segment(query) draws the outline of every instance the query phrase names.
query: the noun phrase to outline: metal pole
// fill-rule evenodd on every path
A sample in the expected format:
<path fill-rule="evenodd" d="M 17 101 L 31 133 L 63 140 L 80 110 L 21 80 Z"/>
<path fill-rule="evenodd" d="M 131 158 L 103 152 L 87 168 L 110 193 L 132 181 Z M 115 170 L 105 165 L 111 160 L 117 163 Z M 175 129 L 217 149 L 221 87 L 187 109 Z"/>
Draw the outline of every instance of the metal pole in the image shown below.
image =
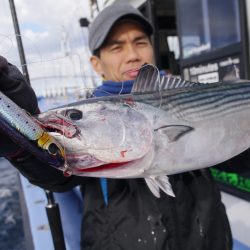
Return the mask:
<path fill-rule="evenodd" d="M 156 19 L 155 2 L 152 0 L 147 0 L 146 3 L 147 16 L 148 18 L 151 22 L 155 30 L 155 32 L 153 36 L 153 40 L 152 43 L 154 50 L 155 59 L 156 65 L 160 68 L 162 67 L 160 58 L 159 47 L 159 36 L 157 31 L 158 31 Z"/>
<path fill-rule="evenodd" d="M 13 22 L 16 38 L 19 54 L 20 59 L 21 63 L 21 67 L 22 67 L 23 74 L 28 84 L 30 85 L 29 73 L 28 72 L 27 65 L 25 57 L 24 50 L 22 42 L 21 35 L 20 31 L 17 17 L 15 7 L 14 0 L 9 0 L 10 8 Z"/>
<path fill-rule="evenodd" d="M 56 203 L 54 199 L 53 192 L 49 191 L 50 190 L 45 190 L 45 192 L 47 197 L 48 203 L 46 206 L 46 210 L 49 223 L 50 227 L 55 250 L 66 250 L 64 236 L 61 221 L 60 213 L 58 204 Z"/>
<path fill-rule="evenodd" d="M 80 23 L 80 27 L 87 29 L 90 23 L 88 19 L 84 17 L 82 18 L 80 18 L 79 23 Z M 97 85 L 94 78 L 92 74 L 90 74 L 91 81 L 95 89 L 97 86 Z M 86 46 L 88 43 L 87 38 L 85 34 L 84 35 L 84 31 L 82 28 L 82 32 L 84 43 Z M 88 49 L 87 49 L 85 45 L 86 55 L 87 53 L 88 55 Z"/>

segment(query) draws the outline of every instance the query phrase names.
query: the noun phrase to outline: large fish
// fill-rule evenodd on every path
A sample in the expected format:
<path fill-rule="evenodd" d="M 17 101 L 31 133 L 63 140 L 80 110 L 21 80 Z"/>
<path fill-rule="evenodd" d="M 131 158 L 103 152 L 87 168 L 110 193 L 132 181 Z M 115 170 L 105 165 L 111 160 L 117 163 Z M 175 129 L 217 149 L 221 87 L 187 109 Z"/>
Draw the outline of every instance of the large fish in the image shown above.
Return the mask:
<path fill-rule="evenodd" d="M 131 94 L 125 95 L 94 98 L 81 101 L 49 111 L 39 115 L 38 119 L 41 123 L 60 143 L 65 149 L 65 156 L 67 167 L 61 169 L 76 175 L 85 176 L 119 178 L 144 178 L 153 193 L 159 197 L 161 189 L 170 195 L 174 195 L 166 175 L 170 175 L 187 171 L 209 167 L 222 162 L 246 150 L 250 145 L 250 81 L 240 81 L 233 83 L 196 84 L 171 77 L 159 76 L 157 69 L 151 66 L 145 66 L 141 70 L 134 84 Z"/>

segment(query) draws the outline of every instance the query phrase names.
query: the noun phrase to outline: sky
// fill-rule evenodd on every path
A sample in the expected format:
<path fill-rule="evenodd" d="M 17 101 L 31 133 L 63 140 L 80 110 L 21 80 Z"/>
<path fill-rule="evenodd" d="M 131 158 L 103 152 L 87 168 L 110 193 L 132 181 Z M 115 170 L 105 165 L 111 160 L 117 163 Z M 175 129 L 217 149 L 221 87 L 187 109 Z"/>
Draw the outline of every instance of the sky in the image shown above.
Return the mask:
<path fill-rule="evenodd" d="M 46 0 L 41 1 L 35 0 L 15 0 L 15 5 L 24 47 L 31 83 L 37 95 L 52 95 L 56 93 L 63 93 L 70 89 L 77 91 L 92 88 L 98 83 L 99 79 L 94 73 L 89 63 L 89 59 L 90 53 L 87 46 L 88 34 L 87 28 L 80 27 L 79 20 L 82 17 L 86 17 L 91 20 L 90 13 L 89 0 L 60 0 L 56 1 Z M 9 0 L 0 0 L 0 14 L 1 18 L 0 33 L 0 55 L 4 56 L 11 63 L 21 68 L 16 42 L 15 34 L 9 6 Z M 102 1 L 99 1 L 99 7 L 102 7 Z"/>

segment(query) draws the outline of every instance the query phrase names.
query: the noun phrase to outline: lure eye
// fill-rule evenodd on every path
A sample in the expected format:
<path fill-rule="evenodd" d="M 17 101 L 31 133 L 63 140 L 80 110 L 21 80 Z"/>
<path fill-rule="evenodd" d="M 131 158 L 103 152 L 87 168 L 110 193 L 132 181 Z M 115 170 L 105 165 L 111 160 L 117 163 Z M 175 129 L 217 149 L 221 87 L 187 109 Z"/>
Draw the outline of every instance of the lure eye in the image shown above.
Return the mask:
<path fill-rule="evenodd" d="M 72 110 L 67 110 L 66 112 L 66 116 L 72 120 L 74 120 L 74 121 L 82 119 L 82 112 L 80 110 L 74 109 L 70 109 Z"/>
<path fill-rule="evenodd" d="M 49 154 L 53 155 L 57 155 L 58 151 L 59 153 L 60 151 L 58 147 L 55 143 L 51 143 L 48 147 L 48 150 Z"/>

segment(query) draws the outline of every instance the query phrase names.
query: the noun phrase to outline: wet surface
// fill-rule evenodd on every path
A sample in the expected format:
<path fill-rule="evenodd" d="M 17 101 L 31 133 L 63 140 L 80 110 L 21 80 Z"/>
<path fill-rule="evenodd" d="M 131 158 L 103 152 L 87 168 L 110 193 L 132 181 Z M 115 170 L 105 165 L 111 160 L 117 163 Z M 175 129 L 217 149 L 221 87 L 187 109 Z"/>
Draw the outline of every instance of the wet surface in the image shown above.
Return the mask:
<path fill-rule="evenodd" d="M 18 191 L 19 187 L 18 174 L 16 170 L 6 161 L 2 158 L 0 158 L 0 219 L 0 250 L 25 250 L 25 244 L 23 227 L 22 223 L 22 219 L 21 210 L 19 202 L 19 193 Z"/>

